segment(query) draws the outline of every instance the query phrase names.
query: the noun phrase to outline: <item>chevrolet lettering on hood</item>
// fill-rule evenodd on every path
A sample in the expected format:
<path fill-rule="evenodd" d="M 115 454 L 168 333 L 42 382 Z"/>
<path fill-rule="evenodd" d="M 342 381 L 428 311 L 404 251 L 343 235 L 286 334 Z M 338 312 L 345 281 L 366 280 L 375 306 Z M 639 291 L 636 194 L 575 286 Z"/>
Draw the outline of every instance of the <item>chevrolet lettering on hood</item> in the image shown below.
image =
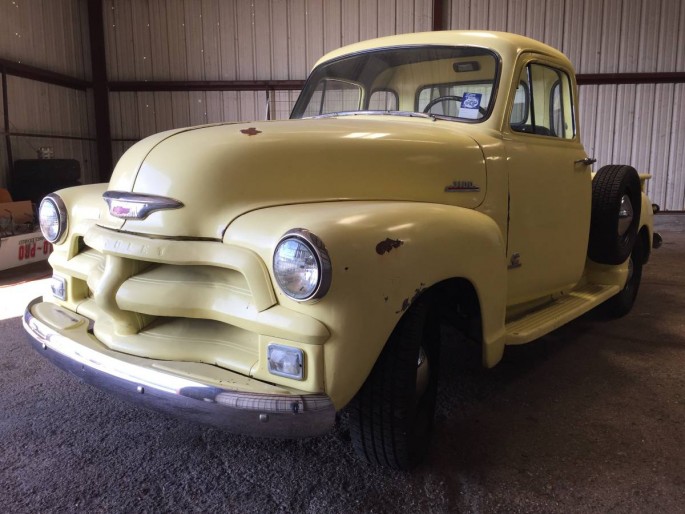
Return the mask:
<path fill-rule="evenodd" d="M 475 343 L 487 368 L 499 363 L 506 346 L 529 343 L 597 306 L 614 316 L 625 315 L 635 303 L 643 266 L 660 242 L 642 186 L 649 176 L 623 165 L 608 165 L 592 173 L 592 159 L 582 146 L 574 67 L 562 53 L 542 43 L 513 34 L 473 31 L 443 31 L 393 36 L 354 44 L 326 54 L 315 64 L 288 119 L 179 128 L 148 136 L 124 152 L 107 183 L 68 188 L 48 195 L 39 206 L 40 225 L 46 239 L 54 245 L 52 291 L 28 304 L 22 321 L 35 348 L 46 358 L 83 380 L 140 405 L 237 433 L 271 437 L 313 437 L 330 431 L 341 409 L 347 409 L 352 444 L 362 460 L 401 470 L 417 465 L 428 451 L 436 404 L 442 344 Z M 453 341 L 440 338 L 459 331 Z"/>

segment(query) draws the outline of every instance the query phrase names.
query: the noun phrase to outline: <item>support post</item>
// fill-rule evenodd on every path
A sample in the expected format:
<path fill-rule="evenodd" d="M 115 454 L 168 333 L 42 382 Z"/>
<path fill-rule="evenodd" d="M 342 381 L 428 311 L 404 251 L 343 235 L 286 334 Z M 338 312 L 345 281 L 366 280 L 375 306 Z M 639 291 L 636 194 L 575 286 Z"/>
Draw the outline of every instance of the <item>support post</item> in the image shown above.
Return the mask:
<path fill-rule="evenodd" d="M 2 87 L 2 96 L 5 139 L 8 164 L 8 173 L 6 177 L 6 183 L 7 189 L 11 189 L 14 168 L 13 163 L 12 149 L 10 131 L 10 125 L 8 100 L 7 77 L 6 71 L 3 67 L 1 70 L 2 75 L 1 79 Z"/>
<path fill-rule="evenodd" d="M 107 79 L 107 73 L 102 0 L 87 0 L 90 38 L 93 85 L 93 92 L 95 112 L 96 140 L 98 159 L 98 176 L 101 182 L 109 182 L 113 168 L 109 105 L 109 91 Z"/>
<path fill-rule="evenodd" d="M 444 19 L 443 0 L 433 0 L 433 4 L 432 13 L 433 17 L 432 22 L 432 31 L 439 31 L 444 30 Z"/>

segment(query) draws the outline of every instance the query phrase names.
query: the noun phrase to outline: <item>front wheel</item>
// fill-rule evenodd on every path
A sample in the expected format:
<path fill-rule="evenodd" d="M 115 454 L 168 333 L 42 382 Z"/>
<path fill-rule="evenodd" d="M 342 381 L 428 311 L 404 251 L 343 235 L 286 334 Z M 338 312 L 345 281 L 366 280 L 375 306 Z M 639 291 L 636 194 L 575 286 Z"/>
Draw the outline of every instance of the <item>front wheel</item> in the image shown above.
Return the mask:
<path fill-rule="evenodd" d="M 371 463 L 405 471 L 415 466 L 425 455 L 432 430 L 437 390 L 438 360 L 440 337 L 439 325 L 434 319 L 426 298 L 419 298 L 400 321 L 390 337 L 371 373 L 351 404 L 350 419 L 350 430 L 353 446 L 358 455 Z"/>

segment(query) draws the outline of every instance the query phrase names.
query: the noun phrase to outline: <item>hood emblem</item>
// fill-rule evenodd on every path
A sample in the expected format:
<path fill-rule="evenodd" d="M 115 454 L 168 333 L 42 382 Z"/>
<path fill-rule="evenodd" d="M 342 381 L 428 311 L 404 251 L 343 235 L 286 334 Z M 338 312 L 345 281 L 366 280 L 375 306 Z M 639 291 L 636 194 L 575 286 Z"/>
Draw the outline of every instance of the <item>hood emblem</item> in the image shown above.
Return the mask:
<path fill-rule="evenodd" d="M 241 130 L 240 132 L 249 136 L 253 136 L 262 133 L 262 131 L 258 130 L 254 127 L 249 127 L 251 128 Z"/>
<path fill-rule="evenodd" d="M 173 199 L 160 196 L 116 191 L 107 191 L 102 195 L 109 207 L 109 212 L 112 216 L 123 219 L 136 219 L 140 220 L 144 219 L 153 212 L 160 210 L 177 209 L 185 205 L 181 202 Z"/>
<path fill-rule="evenodd" d="M 480 192 L 480 187 L 476 185 L 471 181 L 453 181 L 453 183 L 445 187 L 444 192 Z"/>

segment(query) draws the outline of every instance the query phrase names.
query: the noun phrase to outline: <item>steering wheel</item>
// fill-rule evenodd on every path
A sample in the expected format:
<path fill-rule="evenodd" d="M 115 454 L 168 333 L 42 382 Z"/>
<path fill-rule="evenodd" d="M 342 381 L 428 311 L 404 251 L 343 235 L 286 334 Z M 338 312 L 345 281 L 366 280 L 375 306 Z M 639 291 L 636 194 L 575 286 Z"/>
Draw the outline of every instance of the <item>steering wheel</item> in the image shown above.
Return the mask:
<path fill-rule="evenodd" d="M 423 110 L 423 113 L 428 113 L 432 107 L 438 103 L 449 101 L 453 101 L 462 102 L 462 97 L 455 95 L 448 95 L 444 96 L 441 96 L 434 99 L 429 102 Z M 484 115 L 488 112 L 481 106 L 479 106 L 478 109 L 479 112 Z"/>

